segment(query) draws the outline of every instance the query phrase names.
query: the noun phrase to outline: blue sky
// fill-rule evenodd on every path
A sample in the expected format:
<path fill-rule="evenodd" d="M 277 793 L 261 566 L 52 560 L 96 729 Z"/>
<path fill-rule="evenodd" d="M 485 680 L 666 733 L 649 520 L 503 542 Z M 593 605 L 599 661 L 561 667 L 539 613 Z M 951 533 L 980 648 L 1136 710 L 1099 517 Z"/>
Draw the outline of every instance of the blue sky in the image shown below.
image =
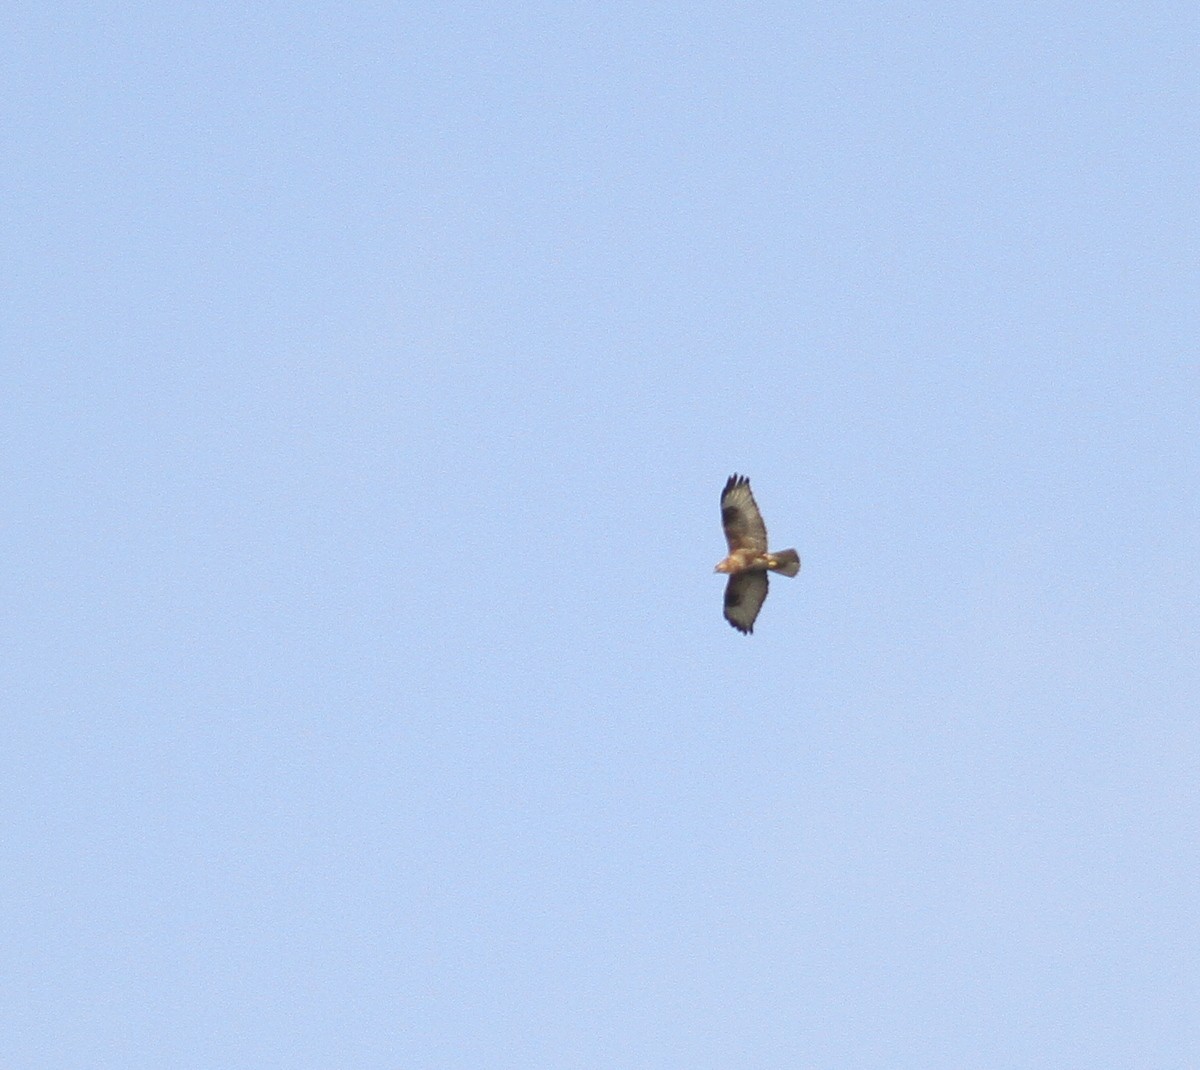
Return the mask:
<path fill-rule="evenodd" d="M 0 744 L 0 1044 L 11 1067 L 232 1068 L 1165 1068 L 1200 1062 L 1198 586 L 1197 18 L 1184 4 L 66 5 L 13 9 L 4 17 L 2 215 L 7 247 L 3 314 L 4 706 Z M 749 473 L 776 545 L 800 549 L 801 576 L 776 580 L 752 638 L 722 621 L 718 493 L 731 472 Z"/>

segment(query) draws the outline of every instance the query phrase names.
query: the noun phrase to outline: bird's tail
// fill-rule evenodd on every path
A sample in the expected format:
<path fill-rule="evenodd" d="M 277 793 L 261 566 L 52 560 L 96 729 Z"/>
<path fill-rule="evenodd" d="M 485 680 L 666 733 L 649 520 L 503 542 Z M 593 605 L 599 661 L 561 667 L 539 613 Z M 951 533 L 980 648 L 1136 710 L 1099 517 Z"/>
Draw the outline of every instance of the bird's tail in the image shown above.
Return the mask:
<path fill-rule="evenodd" d="M 800 559 L 795 549 L 788 549 L 771 555 L 774 563 L 770 565 L 770 570 L 791 577 L 796 576 L 800 569 Z"/>

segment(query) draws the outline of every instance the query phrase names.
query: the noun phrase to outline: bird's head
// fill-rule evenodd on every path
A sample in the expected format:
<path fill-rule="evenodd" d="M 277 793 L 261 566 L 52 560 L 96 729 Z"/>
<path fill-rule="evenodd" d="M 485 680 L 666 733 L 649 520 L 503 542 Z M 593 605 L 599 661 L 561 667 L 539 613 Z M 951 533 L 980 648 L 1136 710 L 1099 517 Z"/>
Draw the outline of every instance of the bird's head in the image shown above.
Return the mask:
<path fill-rule="evenodd" d="M 728 559 L 723 559 L 722 561 L 718 562 L 714 568 L 714 573 L 728 573 L 730 569 Z"/>

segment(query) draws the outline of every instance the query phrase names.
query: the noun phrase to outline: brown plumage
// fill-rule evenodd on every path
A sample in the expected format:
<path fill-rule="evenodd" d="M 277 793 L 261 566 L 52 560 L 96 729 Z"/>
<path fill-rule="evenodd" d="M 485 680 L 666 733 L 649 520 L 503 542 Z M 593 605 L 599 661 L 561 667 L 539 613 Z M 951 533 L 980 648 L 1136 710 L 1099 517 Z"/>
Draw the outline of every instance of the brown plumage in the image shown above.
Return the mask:
<path fill-rule="evenodd" d="M 768 570 L 793 578 L 800 570 L 800 559 L 794 548 L 774 553 L 769 552 L 766 528 L 750 488 L 748 477 L 735 475 L 728 479 L 721 496 L 722 522 L 730 554 L 715 566 L 715 572 L 729 574 L 724 599 L 724 617 L 733 627 L 745 634 L 752 634 L 754 622 L 768 594 Z"/>

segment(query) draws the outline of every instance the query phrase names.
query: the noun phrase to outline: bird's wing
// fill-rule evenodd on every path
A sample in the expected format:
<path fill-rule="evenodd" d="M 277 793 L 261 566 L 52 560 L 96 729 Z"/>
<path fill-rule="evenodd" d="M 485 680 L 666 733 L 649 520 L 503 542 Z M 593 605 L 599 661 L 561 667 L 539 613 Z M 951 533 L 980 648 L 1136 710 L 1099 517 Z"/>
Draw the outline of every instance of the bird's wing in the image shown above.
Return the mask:
<path fill-rule="evenodd" d="M 735 628 L 745 634 L 751 634 L 757 616 L 768 594 L 768 583 L 767 572 L 760 570 L 755 570 L 735 574 L 729 577 L 724 596 L 724 617 Z"/>
<path fill-rule="evenodd" d="M 728 479 L 721 496 L 722 523 L 730 552 L 738 550 L 750 550 L 761 553 L 767 552 L 767 534 L 762 516 L 753 497 L 747 477 L 734 475 Z"/>

